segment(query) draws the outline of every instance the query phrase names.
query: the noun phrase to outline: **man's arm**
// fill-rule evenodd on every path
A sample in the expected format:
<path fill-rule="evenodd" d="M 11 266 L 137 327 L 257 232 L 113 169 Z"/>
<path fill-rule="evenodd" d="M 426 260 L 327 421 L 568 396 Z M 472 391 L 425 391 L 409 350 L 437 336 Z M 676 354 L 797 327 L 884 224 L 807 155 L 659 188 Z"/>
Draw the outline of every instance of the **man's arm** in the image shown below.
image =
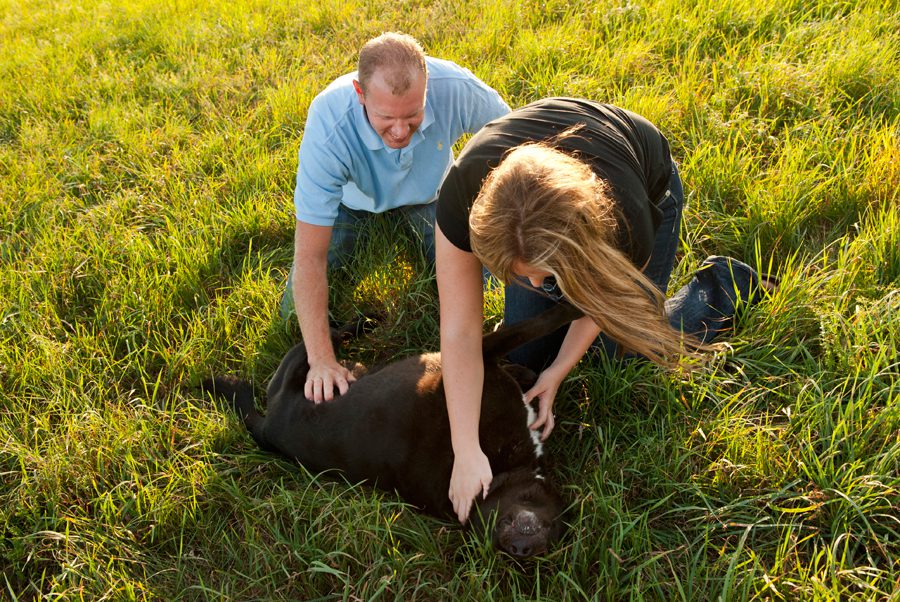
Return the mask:
<path fill-rule="evenodd" d="M 327 255 L 332 233 L 332 226 L 316 226 L 297 220 L 295 232 L 294 261 L 294 273 L 292 283 L 292 293 L 303 340 L 306 346 L 310 368 L 305 386 L 305 396 L 316 403 L 333 399 L 335 386 L 342 395 L 354 379 L 350 372 L 338 363 L 331 340 L 328 319 L 328 296 Z"/>
<path fill-rule="evenodd" d="M 480 130 L 487 123 L 505 115 L 510 112 L 510 107 L 502 98 L 498 92 L 481 80 L 471 72 L 466 70 L 471 77 L 465 96 L 465 101 L 468 106 L 462 116 L 464 123 L 463 127 L 465 132 L 473 134 Z"/>

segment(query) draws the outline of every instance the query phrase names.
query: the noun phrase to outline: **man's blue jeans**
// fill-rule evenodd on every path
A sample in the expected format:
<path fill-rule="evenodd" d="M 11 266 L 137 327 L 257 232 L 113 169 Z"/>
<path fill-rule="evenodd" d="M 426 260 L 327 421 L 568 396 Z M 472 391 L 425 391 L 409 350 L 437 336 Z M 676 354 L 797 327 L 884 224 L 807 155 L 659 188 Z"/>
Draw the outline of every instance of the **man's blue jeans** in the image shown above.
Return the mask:
<path fill-rule="evenodd" d="M 731 326 L 737 305 L 748 302 L 758 283 L 758 275 L 751 267 L 735 259 L 715 256 L 706 259 L 690 281 L 666 302 L 665 310 L 672 326 L 694 336 L 704 342 L 709 342 L 718 334 Z M 666 295 L 679 241 L 684 201 L 683 187 L 674 162 L 669 189 L 658 205 L 664 214 L 657 233 L 652 253 L 643 273 Z M 505 290 L 504 324 L 513 324 L 537 315 L 555 304 L 554 300 L 536 289 L 518 285 L 509 285 Z M 520 347 L 509 354 L 510 361 L 524 365 L 539 372 L 555 359 L 567 331 L 567 326 L 548 336 Z M 592 348 L 613 357 L 617 354 L 617 344 L 602 334 Z"/>
<path fill-rule="evenodd" d="M 349 209 L 340 204 L 339 213 L 333 226 L 327 261 L 329 270 L 332 271 L 345 266 L 352 257 L 361 234 L 366 224 L 372 220 L 376 214 L 366 211 Z M 388 211 L 387 214 L 398 219 L 402 219 L 409 227 L 420 244 L 424 256 L 429 265 L 434 265 L 435 259 L 434 225 L 436 204 L 432 202 L 427 204 L 406 206 Z M 292 266 L 287 280 L 286 287 L 280 306 L 281 317 L 287 321 L 294 309 L 292 290 L 292 282 L 295 268 Z"/>

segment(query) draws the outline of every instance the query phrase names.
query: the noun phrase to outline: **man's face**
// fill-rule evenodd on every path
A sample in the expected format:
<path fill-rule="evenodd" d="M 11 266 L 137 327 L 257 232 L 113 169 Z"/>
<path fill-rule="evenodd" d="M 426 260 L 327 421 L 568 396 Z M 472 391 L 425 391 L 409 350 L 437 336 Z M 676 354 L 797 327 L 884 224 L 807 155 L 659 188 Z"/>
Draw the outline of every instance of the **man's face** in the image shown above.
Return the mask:
<path fill-rule="evenodd" d="M 421 124 L 424 118 L 426 87 L 426 78 L 424 74 L 417 72 L 409 89 L 401 95 L 394 95 L 382 76 L 381 71 L 376 71 L 368 84 L 365 94 L 357 81 L 353 83 L 360 103 L 364 108 L 369 122 L 388 147 L 396 149 L 404 148 L 410 143 L 412 136 Z"/>

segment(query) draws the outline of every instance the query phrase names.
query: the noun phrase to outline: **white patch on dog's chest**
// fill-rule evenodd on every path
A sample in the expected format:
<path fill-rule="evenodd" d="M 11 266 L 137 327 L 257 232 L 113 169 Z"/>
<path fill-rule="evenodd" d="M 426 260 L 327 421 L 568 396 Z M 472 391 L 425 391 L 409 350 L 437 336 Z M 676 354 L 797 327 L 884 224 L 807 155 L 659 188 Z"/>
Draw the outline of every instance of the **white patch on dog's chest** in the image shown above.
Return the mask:
<path fill-rule="evenodd" d="M 543 454 L 543 448 L 539 431 L 533 430 L 529 428 L 529 433 L 535 449 L 535 457 L 540 458 Z M 530 403 L 525 403 L 527 414 L 526 423 L 526 427 L 533 423 L 537 417 L 537 414 L 532 407 Z M 524 395 L 523 397 L 523 404 L 524 402 Z"/>

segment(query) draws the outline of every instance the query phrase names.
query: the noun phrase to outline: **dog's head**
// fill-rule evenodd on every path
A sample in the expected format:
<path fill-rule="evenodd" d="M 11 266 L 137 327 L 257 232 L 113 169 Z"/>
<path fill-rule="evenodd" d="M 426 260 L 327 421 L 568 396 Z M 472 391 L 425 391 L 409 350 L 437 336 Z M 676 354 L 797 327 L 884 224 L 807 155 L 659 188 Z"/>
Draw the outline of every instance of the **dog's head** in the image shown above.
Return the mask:
<path fill-rule="evenodd" d="M 480 534 L 493 524 L 492 539 L 494 547 L 520 559 L 546 553 L 552 543 L 558 539 L 562 530 L 563 501 L 557 489 L 547 480 L 529 468 L 495 475 L 486 499 L 476 499 L 476 505 L 470 517 L 470 527 Z"/>

